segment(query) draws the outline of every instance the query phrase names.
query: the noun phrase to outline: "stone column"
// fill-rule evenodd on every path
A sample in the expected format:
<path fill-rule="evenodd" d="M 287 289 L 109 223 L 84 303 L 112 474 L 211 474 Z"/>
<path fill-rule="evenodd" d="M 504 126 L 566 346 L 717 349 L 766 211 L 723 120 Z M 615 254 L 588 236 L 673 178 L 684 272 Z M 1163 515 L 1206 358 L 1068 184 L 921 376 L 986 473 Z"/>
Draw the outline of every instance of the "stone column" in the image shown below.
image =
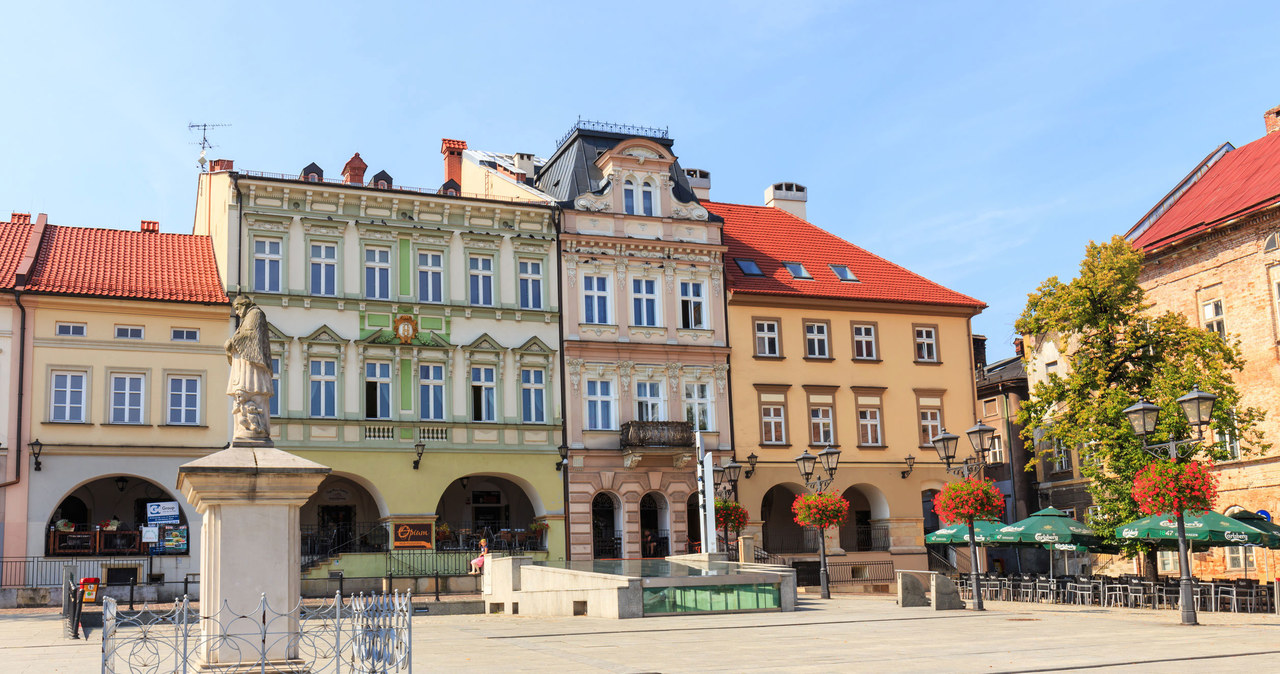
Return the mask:
<path fill-rule="evenodd" d="M 286 615 L 274 619 L 270 611 L 265 658 L 291 672 L 298 656 L 297 640 L 301 566 L 299 511 L 331 469 L 274 448 L 268 441 L 237 441 L 230 448 L 180 466 L 177 485 L 189 503 L 203 516 L 200 588 L 203 638 L 198 652 L 208 666 L 252 661 L 260 647 L 260 602 L 263 596 L 272 612 Z M 228 613 L 255 615 L 256 619 L 232 621 Z M 219 611 L 223 612 L 218 621 L 208 618 Z"/>

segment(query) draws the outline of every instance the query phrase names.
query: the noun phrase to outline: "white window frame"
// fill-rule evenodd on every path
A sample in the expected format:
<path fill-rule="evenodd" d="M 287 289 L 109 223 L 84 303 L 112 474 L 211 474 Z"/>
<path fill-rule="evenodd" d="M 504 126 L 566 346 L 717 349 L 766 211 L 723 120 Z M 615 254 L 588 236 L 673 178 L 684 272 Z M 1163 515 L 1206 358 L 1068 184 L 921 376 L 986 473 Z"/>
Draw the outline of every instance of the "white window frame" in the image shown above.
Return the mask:
<path fill-rule="evenodd" d="M 520 258 L 518 262 L 518 270 L 519 300 L 521 308 L 527 310 L 543 310 L 543 264 L 542 260 L 530 258 Z"/>
<path fill-rule="evenodd" d="M 62 337 L 85 337 L 87 334 L 87 325 L 82 323 L 56 322 L 55 325 L 55 336 Z"/>
<path fill-rule="evenodd" d="M 165 396 L 165 417 L 166 425 L 175 426 L 201 426 L 201 418 L 203 394 L 203 377 L 197 374 L 181 373 L 171 373 L 166 376 Z M 173 385 L 178 382 L 184 382 L 182 389 L 175 392 Z M 189 389 L 187 385 L 194 382 L 194 393 Z M 174 395 L 179 396 L 179 404 L 175 405 Z M 175 421 L 175 411 L 179 416 Z"/>
<path fill-rule="evenodd" d="M 474 422 L 491 423 L 497 421 L 496 367 L 487 365 L 472 365 L 470 379 L 470 403 L 472 407 L 470 419 Z"/>
<path fill-rule="evenodd" d="M 337 379 L 338 363 L 337 358 L 325 357 L 315 357 L 308 360 L 308 380 L 310 396 L 308 409 L 310 418 L 322 418 L 329 419 L 337 417 L 338 411 Z"/>
<path fill-rule="evenodd" d="M 1225 339 L 1226 337 L 1225 322 L 1224 301 L 1220 298 L 1203 301 L 1201 305 L 1202 313 L 1202 321 L 1205 329 L 1215 333 Z"/>
<path fill-rule="evenodd" d="M 191 328 L 171 328 L 171 341 L 178 342 L 198 343 L 200 340 L 200 333 L 199 329 Z"/>
<path fill-rule="evenodd" d="M 681 328 L 688 330 L 707 330 L 705 283 L 701 281 L 691 280 L 679 281 L 679 286 L 681 314 Z"/>
<path fill-rule="evenodd" d="M 488 307 L 495 306 L 494 295 L 494 257 L 490 255 L 468 254 L 468 302 L 471 306 Z"/>
<path fill-rule="evenodd" d="M 310 293 L 315 296 L 332 297 L 337 295 L 338 274 L 337 269 L 337 254 L 338 246 L 335 242 L 323 241 L 313 241 L 309 243 L 310 258 L 309 273 Z"/>
<path fill-rule="evenodd" d="M 640 189 L 641 201 L 641 211 L 644 216 L 658 216 L 658 203 L 657 192 L 651 180 L 646 178 L 642 184 Z"/>
<path fill-rule="evenodd" d="M 126 425 L 141 425 L 146 423 L 146 377 L 145 373 L 129 372 L 110 372 L 109 377 L 108 423 Z M 123 404 L 118 404 L 117 399 L 119 395 L 127 396 Z M 125 387 L 122 391 L 117 388 L 120 383 L 124 383 Z M 129 419 L 130 413 L 136 414 L 136 419 Z M 133 384 L 136 384 L 136 390 L 131 390 Z M 136 396 L 136 402 L 128 399 Z"/>
<path fill-rule="evenodd" d="M 614 389 L 614 382 L 610 379 L 588 379 L 584 385 L 584 402 L 585 406 L 584 421 L 584 430 L 593 431 L 616 430 L 616 422 Z"/>
<path fill-rule="evenodd" d="M 940 434 L 943 427 L 941 409 L 936 407 L 922 407 L 918 409 L 917 416 L 921 447 L 933 447 L 932 438 L 936 437 Z"/>
<path fill-rule="evenodd" d="M 51 370 L 50 375 L 49 420 L 54 423 L 86 423 L 88 414 L 88 385 L 89 373 L 84 370 Z M 65 401 L 59 405 L 57 398 L 59 391 L 63 391 L 65 395 Z M 58 387 L 58 377 L 66 376 L 65 387 Z M 79 403 L 72 403 L 78 393 Z"/>
<path fill-rule="evenodd" d="M 391 248 L 387 246 L 374 246 L 370 245 L 364 247 L 364 283 L 365 287 L 364 298 L 374 300 L 391 300 Z"/>
<path fill-rule="evenodd" d="M 928 326 L 913 326 L 914 340 L 914 352 L 916 362 L 938 362 L 938 356 L 937 339 L 938 331 L 936 327 Z"/>
<path fill-rule="evenodd" d="M 636 188 L 635 184 L 631 179 L 626 179 L 623 185 L 623 213 L 632 215 L 636 214 Z"/>
<path fill-rule="evenodd" d="M 522 368 L 520 372 L 521 388 L 521 418 L 523 423 L 539 424 L 546 423 L 546 370 L 539 368 Z"/>
<path fill-rule="evenodd" d="M 661 381 L 641 380 L 636 382 L 636 391 L 635 395 L 636 407 L 636 421 L 660 421 L 665 420 L 664 387 Z"/>
<path fill-rule="evenodd" d="M 1253 548 L 1246 546 L 1228 546 L 1224 548 L 1225 560 L 1225 568 L 1229 571 L 1250 571 L 1256 568 L 1256 560 L 1253 553 Z"/>
<path fill-rule="evenodd" d="M 783 266 L 795 279 L 808 280 L 812 279 L 811 275 L 803 264 L 799 262 L 789 262 L 783 261 Z"/>
<path fill-rule="evenodd" d="M 658 281 L 654 279 L 636 278 L 632 280 L 632 325 L 639 327 L 657 327 L 661 325 L 660 310 L 661 304 L 658 298 Z"/>
<path fill-rule="evenodd" d="M 364 364 L 364 384 L 362 395 L 364 406 L 364 418 L 368 420 L 392 420 L 393 409 L 392 390 L 392 362 L 382 360 L 366 360 Z M 376 410 L 370 410 L 370 383 L 373 387 Z"/>
<path fill-rule="evenodd" d="M 878 355 L 876 347 L 876 324 L 854 324 L 852 328 L 854 347 L 854 360 L 878 360 Z"/>
<path fill-rule="evenodd" d="M 583 292 L 583 324 L 611 325 L 610 316 L 612 307 L 611 295 L 612 293 L 610 279 L 607 275 L 599 275 L 587 274 L 582 277 Z"/>
<path fill-rule="evenodd" d="M 1070 449 L 1064 446 L 1059 442 L 1055 440 L 1054 445 L 1053 453 L 1051 457 L 1053 461 L 1053 472 L 1073 472 L 1073 464 Z"/>
<path fill-rule="evenodd" d="M 786 416 L 786 407 L 783 403 L 773 402 L 768 402 L 760 404 L 761 428 L 761 445 L 787 445 Z"/>
<path fill-rule="evenodd" d="M 114 330 L 115 339 L 137 340 L 141 340 L 145 339 L 145 329 L 143 326 L 131 325 L 115 325 Z"/>
<path fill-rule="evenodd" d="M 710 383 L 704 382 L 685 382 L 683 388 L 683 403 L 686 421 L 692 424 L 695 431 L 700 430 L 707 432 L 715 431 L 714 404 Z M 698 421 L 702 422 L 700 426 Z"/>
<path fill-rule="evenodd" d="M 829 328 L 827 323 L 818 321 L 804 321 L 806 358 L 826 359 L 831 357 Z"/>
<path fill-rule="evenodd" d="M 767 357 L 780 357 L 780 325 L 778 320 L 754 320 L 754 327 L 756 356 Z"/>
<path fill-rule="evenodd" d="M 252 242 L 253 276 L 253 288 L 255 292 L 278 293 L 282 291 L 283 283 L 283 239 L 274 237 L 254 237 Z"/>
<path fill-rule="evenodd" d="M 282 362 L 282 356 L 276 355 L 272 355 L 270 359 L 273 395 L 271 397 L 269 403 L 269 416 L 274 417 L 280 417 L 280 405 L 283 381 L 281 376 Z"/>
<path fill-rule="evenodd" d="M 834 406 L 826 403 L 812 404 L 808 405 L 809 427 L 809 444 L 815 446 L 835 445 L 834 424 Z"/>
<path fill-rule="evenodd" d="M 1001 464 L 1005 463 L 1005 449 L 1003 445 L 1003 441 L 1002 436 L 994 435 L 990 439 L 990 447 L 987 456 L 987 462 L 993 464 Z"/>
<path fill-rule="evenodd" d="M 419 302 L 437 304 L 444 302 L 444 262 L 445 256 L 443 251 L 419 249 L 417 253 L 417 264 L 418 298 Z"/>
<path fill-rule="evenodd" d="M 857 412 L 859 431 L 859 443 L 865 446 L 884 447 L 883 429 L 881 415 L 881 407 L 868 405 L 858 407 Z"/>
<path fill-rule="evenodd" d="M 853 274 L 848 265 L 831 263 L 828 265 L 837 278 L 843 282 L 858 282 L 858 278 Z"/>
<path fill-rule="evenodd" d="M 445 396 L 445 365 L 441 363 L 419 363 L 419 419 L 427 421 L 444 421 L 448 412 Z"/>

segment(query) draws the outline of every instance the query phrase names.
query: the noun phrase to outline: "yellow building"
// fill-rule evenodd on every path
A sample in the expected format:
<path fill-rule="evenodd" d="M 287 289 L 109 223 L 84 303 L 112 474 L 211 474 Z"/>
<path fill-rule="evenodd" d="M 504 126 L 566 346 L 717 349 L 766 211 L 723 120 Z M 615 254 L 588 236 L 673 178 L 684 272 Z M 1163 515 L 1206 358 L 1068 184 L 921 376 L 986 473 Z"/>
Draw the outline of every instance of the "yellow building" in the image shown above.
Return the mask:
<path fill-rule="evenodd" d="M 704 202 L 710 211 L 724 218 L 734 439 L 737 461 L 748 466 L 737 486 L 739 498 L 752 518 L 746 533 L 756 533 L 765 551 L 800 559 L 816 558 L 818 537 L 795 524 L 790 507 L 805 487 L 794 459 L 805 451 L 815 455 L 829 447 L 840 450 L 840 462 L 829 489 L 851 502 L 847 524 L 828 534 L 827 549 L 846 561 L 889 562 L 898 568 L 927 568 L 923 525 L 934 494 L 951 478 L 929 441 L 944 429 L 960 435 L 976 422 L 970 318 L 985 306 L 873 255 L 804 221 L 806 189 L 793 183 L 779 183 L 766 190 L 766 207 Z M 873 573 L 888 580 L 891 568 L 881 563 Z M 826 477 L 820 466 L 815 477 Z"/>
<path fill-rule="evenodd" d="M 159 233 L 157 222 L 143 221 L 141 232 L 48 225 L 42 215 L 29 232 L 29 254 L 15 272 L 15 299 L 26 311 L 25 331 L 16 339 L 25 351 L 24 459 L 21 482 L 8 488 L 22 495 L 6 512 L 5 556 L 95 559 L 102 561 L 101 577 L 114 583 L 165 581 L 170 591 L 198 566 L 199 517 L 174 490 L 178 465 L 225 447 L 228 436 L 229 406 L 224 402 L 227 372 L 223 343 L 228 335 L 230 307 L 220 286 L 208 237 Z M 154 543 L 144 530 L 155 524 Z M 20 584 L 24 579 L 5 577 L 6 584 Z M 39 573 L 34 565 L 23 572 Z M 46 580 L 27 578 L 32 585 Z"/>

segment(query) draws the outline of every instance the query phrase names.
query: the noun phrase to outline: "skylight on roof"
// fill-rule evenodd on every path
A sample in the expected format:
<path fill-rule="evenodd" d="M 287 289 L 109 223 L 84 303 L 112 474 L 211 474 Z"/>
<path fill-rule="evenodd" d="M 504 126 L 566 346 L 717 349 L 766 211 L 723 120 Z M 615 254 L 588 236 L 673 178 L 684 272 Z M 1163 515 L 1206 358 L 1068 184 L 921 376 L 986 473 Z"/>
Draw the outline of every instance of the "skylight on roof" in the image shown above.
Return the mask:
<path fill-rule="evenodd" d="M 799 279 L 810 279 L 812 278 L 803 265 L 803 264 L 796 262 L 783 262 L 784 267 L 791 273 L 794 278 Z"/>
<path fill-rule="evenodd" d="M 764 276 L 763 272 L 755 261 L 750 259 L 735 258 L 734 260 L 744 275 L 751 276 Z"/>
<path fill-rule="evenodd" d="M 850 282 L 859 282 L 858 278 L 851 272 L 847 265 L 835 264 L 829 264 L 830 267 L 835 274 L 841 281 Z"/>

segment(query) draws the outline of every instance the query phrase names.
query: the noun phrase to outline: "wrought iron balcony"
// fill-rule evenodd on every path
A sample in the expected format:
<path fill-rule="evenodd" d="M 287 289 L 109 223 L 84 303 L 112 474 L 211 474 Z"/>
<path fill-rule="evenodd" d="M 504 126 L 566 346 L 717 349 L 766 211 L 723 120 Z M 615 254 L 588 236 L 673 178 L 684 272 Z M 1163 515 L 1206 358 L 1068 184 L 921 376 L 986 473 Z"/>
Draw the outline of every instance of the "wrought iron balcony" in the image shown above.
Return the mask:
<path fill-rule="evenodd" d="M 621 424 L 621 447 L 626 448 L 686 448 L 694 445 L 694 431 L 691 423 L 683 421 L 632 421 Z"/>

